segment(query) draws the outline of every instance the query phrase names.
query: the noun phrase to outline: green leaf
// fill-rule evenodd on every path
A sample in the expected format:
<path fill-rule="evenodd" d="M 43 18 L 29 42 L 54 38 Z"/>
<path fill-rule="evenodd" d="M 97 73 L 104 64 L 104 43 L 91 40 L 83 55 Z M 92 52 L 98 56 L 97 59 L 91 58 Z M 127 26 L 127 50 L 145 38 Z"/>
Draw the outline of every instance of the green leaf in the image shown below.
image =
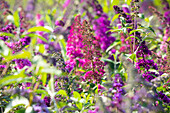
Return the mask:
<path fill-rule="evenodd" d="M 139 31 L 143 32 L 143 29 L 137 29 L 130 31 L 129 35 L 130 35 L 135 32 Z"/>
<path fill-rule="evenodd" d="M 61 51 L 64 61 L 67 61 L 66 50 L 66 43 L 64 38 L 62 39 L 60 39 L 59 42 L 61 49 Z"/>
<path fill-rule="evenodd" d="M 131 5 L 130 4 L 132 0 L 127 0 L 127 5 Z"/>
<path fill-rule="evenodd" d="M 19 27 L 20 25 L 20 21 L 19 12 L 17 11 L 15 11 L 13 16 L 14 18 L 14 23 L 16 27 Z"/>
<path fill-rule="evenodd" d="M 56 93 L 59 95 L 67 96 L 67 94 L 65 90 L 60 90 Z"/>
<path fill-rule="evenodd" d="M 82 103 L 78 102 L 80 103 L 76 103 L 76 105 L 79 109 L 80 110 L 81 110 L 83 106 L 82 107 Z"/>
<path fill-rule="evenodd" d="M 151 50 L 152 50 L 158 47 L 157 45 L 153 45 L 148 49 Z"/>
<path fill-rule="evenodd" d="M 28 32 L 34 32 L 38 31 L 51 32 L 50 30 L 44 27 L 40 26 L 36 27 L 33 27 L 29 29 L 28 28 Z"/>
<path fill-rule="evenodd" d="M 2 32 L 0 32 L 0 36 L 8 36 L 13 38 L 15 35 L 10 33 Z"/>
<path fill-rule="evenodd" d="M 45 96 L 49 96 L 48 92 L 44 90 L 38 89 L 35 91 L 37 94 L 44 94 Z"/>
<path fill-rule="evenodd" d="M 17 97 L 12 100 L 7 106 L 5 109 L 4 113 L 8 113 L 11 109 L 12 111 L 12 108 L 19 105 L 23 105 L 28 106 L 29 104 L 29 100 L 27 98 L 20 96 L 21 97 Z"/>
<path fill-rule="evenodd" d="M 48 24 L 52 27 L 53 25 L 52 24 L 51 17 L 48 15 L 46 15 L 46 20 Z"/>
<path fill-rule="evenodd" d="M 16 111 L 14 112 L 17 113 L 25 113 L 26 109 L 24 108 L 22 108 Z"/>
<path fill-rule="evenodd" d="M 112 5 L 118 5 L 119 4 L 119 0 L 112 0 Z"/>
<path fill-rule="evenodd" d="M 155 34 L 156 34 L 154 30 L 153 31 L 152 27 L 148 27 L 148 29 L 154 33 Z"/>
<path fill-rule="evenodd" d="M 5 56 L 5 60 L 3 61 L 10 61 L 14 59 L 26 59 L 31 58 L 31 53 L 28 51 L 26 51 L 22 50 L 24 51 L 17 54 L 8 56 Z"/>
<path fill-rule="evenodd" d="M 98 94 L 98 87 L 96 85 L 95 94 L 99 95 Z"/>
<path fill-rule="evenodd" d="M 57 108 L 62 108 L 67 105 L 66 102 L 60 102 L 62 101 L 58 102 L 57 103 Z"/>
<path fill-rule="evenodd" d="M 121 40 L 117 40 L 113 42 L 106 50 L 106 52 L 110 52 L 108 51 L 110 50 L 114 47 L 120 44 L 121 44 Z"/>
<path fill-rule="evenodd" d="M 31 33 L 26 35 L 21 35 L 21 38 L 25 38 L 23 37 L 28 36 L 32 38 L 35 37 L 35 38 L 39 38 L 43 41 L 47 43 L 48 42 L 47 39 L 41 36 L 36 34 Z"/>
<path fill-rule="evenodd" d="M 47 39 L 39 35 L 35 34 L 31 34 L 33 33 L 29 34 L 26 36 L 33 37 L 40 38 L 41 40 L 47 43 L 48 42 Z"/>
<path fill-rule="evenodd" d="M 78 99 L 79 101 L 81 98 L 81 97 L 79 93 L 75 91 L 73 93 L 73 97 Z"/>
<path fill-rule="evenodd" d="M 147 38 L 143 39 L 143 41 L 148 40 L 152 40 L 156 38 L 152 37 L 145 37 Z"/>
<path fill-rule="evenodd" d="M 125 41 L 129 40 L 131 38 L 135 36 L 130 36 L 126 38 Z M 135 37 L 136 39 L 140 41 L 141 40 L 137 37 Z"/>
<path fill-rule="evenodd" d="M 43 54 L 45 50 L 45 45 L 43 44 L 39 44 L 39 52 Z"/>
<path fill-rule="evenodd" d="M 47 80 L 47 73 L 42 73 L 42 78 L 41 78 L 43 85 L 45 85 Z"/>
<path fill-rule="evenodd" d="M 24 72 L 26 71 L 25 70 L 21 71 L 18 75 L 10 75 L 5 77 L 0 80 L 0 87 L 4 87 L 3 86 L 15 83 L 17 83 L 23 80 L 26 76 Z"/>
<path fill-rule="evenodd" d="M 133 54 L 129 57 L 132 61 L 136 62 L 136 54 L 135 53 Z"/>
<path fill-rule="evenodd" d="M 101 61 L 113 63 L 114 65 L 114 61 L 110 60 L 111 59 L 106 59 L 102 58 Z"/>
<path fill-rule="evenodd" d="M 90 98 L 90 95 L 92 94 L 88 94 L 86 98 L 86 104 Z"/>
<path fill-rule="evenodd" d="M 154 0 L 154 4 L 157 6 L 161 6 L 162 5 L 161 0 Z"/>
<path fill-rule="evenodd" d="M 117 15 L 114 15 L 113 19 L 112 17 L 112 22 L 118 18 L 119 16 L 119 14 L 115 14 Z"/>
<path fill-rule="evenodd" d="M 106 32 L 118 32 L 123 30 L 121 29 L 117 29 L 113 30 L 109 30 Z"/>

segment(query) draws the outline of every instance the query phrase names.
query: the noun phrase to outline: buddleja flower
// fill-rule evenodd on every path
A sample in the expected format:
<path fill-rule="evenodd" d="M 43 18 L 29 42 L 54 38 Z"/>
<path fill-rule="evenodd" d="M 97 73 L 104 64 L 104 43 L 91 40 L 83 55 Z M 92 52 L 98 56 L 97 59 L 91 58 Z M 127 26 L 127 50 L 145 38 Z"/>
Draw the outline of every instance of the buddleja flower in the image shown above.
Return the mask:
<path fill-rule="evenodd" d="M 35 9 L 36 1 L 38 0 L 28 0 L 26 10 L 27 14 L 26 12 L 26 17 L 29 19 L 33 19 L 34 18 L 33 15 L 34 17 L 33 13 L 33 12 Z"/>
<path fill-rule="evenodd" d="M 83 21 L 83 24 L 81 24 L 80 14 L 79 16 L 76 16 L 75 20 L 72 26 L 71 25 L 70 35 L 69 35 L 66 47 L 67 53 L 70 59 L 66 62 L 67 64 L 67 68 L 68 68 L 70 72 L 74 66 L 75 68 L 76 60 L 79 61 L 79 67 L 83 67 L 81 68 L 87 71 L 86 72 L 84 76 L 84 79 L 92 80 L 93 79 L 99 82 L 104 73 L 104 69 L 103 62 L 98 59 L 102 56 L 100 52 L 99 38 L 93 36 L 92 30 L 90 27 L 90 26 L 86 20 Z"/>
<path fill-rule="evenodd" d="M 157 94 L 159 94 L 160 99 L 164 100 L 162 101 L 169 104 L 170 102 L 170 98 L 167 96 L 161 91 Z"/>
<path fill-rule="evenodd" d="M 15 60 L 17 67 L 17 68 L 21 69 L 26 66 L 31 66 L 31 62 L 29 60 L 25 59 L 17 59 Z"/>
<path fill-rule="evenodd" d="M 1 32 L 11 33 L 16 34 L 16 30 L 15 32 L 16 28 L 15 25 L 11 24 L 8 24 L 8 25 L 0 29 Z M 0 40 L 6 41 L 7 39 L 8 41 L 8 36 L 0 36 Z"/>
<path fill-rule="evenodd" d="M 121 74 L 117 74 L 116 73 L 115 78 L 113 85 L 113 89 L 114 87 L 116 90 L 116 92 L 112 98 L 111 106 L 116 107 L 120 112 L 124 112 L 122 109 L 121 105 L 123 101 L 122 99 L 124 98 L 122 98 L 123 90 L 122 88 L 124 84 L 120 75 Z"/>
<path fill-rule="evenodd" d="M 138 32 L 134 32 L 136 33 L 131 34 L 131 36 L 139 37 L 140 41 L 139 40 L 135 39 L 135 46 L 134 43 L 134 39 L 133 37 L 132 41 L 125 41 L 126 37 L 127 39 L 127 34 L 125 37 L 122 33 L 121 39 L 122 37 L 122 43 L 126 43 L 126 49 L 127 51 L 126 51 L 121 48 L 125 48 L 125 46 L 123 46 L 120 48 L 121 52 L 125 52 L 129 51 L 130 52 L 131 53 L 136 50 L 139 45 L 139 48 L 136 53 L 136 58 L 137 56 L 138 60 L 136 63 L 136 68 L 140 70 L 139 71 L 143 73 L 143 77 L 146 78 L 147 81 L 150 81 L 156 77 L 162 74 L 161 71 L 159 74 L 153 73 L 155 72 L 150 72 L 149 69 L 153 69 L 158 70 L 157 64 L 152 60 L 149 60 L 148 57 L 150 57 L 152 54 L 150 50 L 148 48 L 145 41 L 141 42 L 141 45 L 140 42 L 142 39 L 141 34 Z M 132 28 L 128 28 L 127 31 L 129 33 L 133 30 L 137 28 L 137 24 L 139 23 L 132 21 L 133 19 L 132 17 L 135 15 L 129 15 L 125 14 L 128 13 L 130 14 L 130 10 L 126 7 L 121 8 L 117 6 L 113 6 L 113 7 L 117 13 L 118 13 L 125 19 L 126 23 L 130 25 L 131 27 L 132 25 Z M 132 48 L 132 43 L 134 45 L 133 47 L 135 48 Z M 122 27 L 121 25 L 120 27 Z M 130 51 L 128 50 L 132 50 Z"/>
<path fill-rule="evenodd" d="M 99 18 L 93 21 L 93 28 L 97 36 L 100 37 L 100 41 L 99 43 L 101 44 L 101 48 L 103 51 L 107 49 L 110 45 L 112 43 L 115 41 L 115 37 L 111 36 L 111 32 L 107 32 L 112 28 L 108 28 L 112 26 L 110 26 L 110 20 L 109 22 L 108 17 L 107 15 L 103 13 Z"/>
<path fill-rule="evenodd" d="M 2 72 L 6 67 L 6 65 L 0 65 L 0 70 L 1 74 Z"/>
<path fill-rule="evenodd" d="M 94 30 L 97 37 L 99 37 L 99 41 L 100 39 L 99 43 L 101 46 L 101 48 L 104 52 L 110 45 L 110 44 L 114 42 L 115 41 L 115 37 L 111 36 L 111 32 L 107 32 L 111 29 L 110 26 L 111 28 L 110 24 L 110 20 L 108 20 L 108 18 L 107 14 L 103 12 L 103 8 L 102 7 L 98 2 L 97 0 L 93 0 L 89 1 L 90 0 L 85 0 L 85 1 L 87 4 L 87 6 L 84 6 L 84 10 L 86 10 L 87 14 L 88 17 L 93 26 L 93 30 Z M 93 8 L 93 12 L 90 12 L 87 7 L 88 5 Z M 100 17 L 96 19 L 95 20 L 95 16 Z M 92 15 L 94 12 L 94 16 Z"/>

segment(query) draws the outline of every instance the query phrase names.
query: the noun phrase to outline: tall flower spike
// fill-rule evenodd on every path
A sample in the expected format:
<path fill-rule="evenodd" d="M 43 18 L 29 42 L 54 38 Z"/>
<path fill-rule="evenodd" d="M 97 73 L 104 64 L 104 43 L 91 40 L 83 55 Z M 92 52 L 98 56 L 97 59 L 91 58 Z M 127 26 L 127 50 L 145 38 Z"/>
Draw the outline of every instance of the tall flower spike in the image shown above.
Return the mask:
<path fill-rule="evenodd" d="M 71 58 L 65 63 L 67 64 L 66 68 L 70 71 L 75 67 L 76 61 L 77 59 L 79 62 L 79 67 L 81 67 L 86 71 L 83 79 L 90 80 L 100 81 L 100 80 L 104 73 L 104 67 L 103 62 L 98 59 L 102 56 L 100 52 L 99 38 L 93 36 L 92 30 L 90 27 L 90 26 L 86 20 L 83 21 L 83 24 L 81 24 L 80 14 L 77 16 L 76 16 L 75 20 L 72 26 L 71 25 L 70 35 L 69 35 L 66 47 L 68 57 Z"/>

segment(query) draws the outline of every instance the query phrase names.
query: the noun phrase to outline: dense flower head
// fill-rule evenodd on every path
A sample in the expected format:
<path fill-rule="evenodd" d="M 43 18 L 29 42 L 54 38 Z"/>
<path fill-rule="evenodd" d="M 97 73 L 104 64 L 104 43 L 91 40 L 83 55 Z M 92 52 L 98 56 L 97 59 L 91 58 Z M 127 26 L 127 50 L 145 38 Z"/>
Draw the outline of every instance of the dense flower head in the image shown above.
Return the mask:
<path fill-rule="evenodd" d="M 170 103 L 170 98 L 167 96 L 161 91 L 157 94 L 159 94 L 160 99 L 164 100 L 162 101 L 168 104 Z"/>
<path fill-rule="evenodd" d="M 5 43 L 8 47 L 12 49 L 13 53 L 21 51 L 25 46 L 30 44 L 31 40 L 31 38 L 27 36 L 25 36 L 25 37 L 20 39 L 19 41 L 13 42 L 5 42 Z"/>
<path fill-rule="evenodd" d="M 103 51 L 107 49 L 110 45 L 112 43 L 115 41 L 115 37 L 111 36 L 111 32 L 107 32 L 109 31 L 111 26 L 110 25 L 110 20 L 109 22 L 108 17 L 107 15 L 103 13 L 99 18 L 94 20 L 93 23 L 93 28 L 95 32 L 95 33 L 99 38 L 100 36 L 100 42 L 101 48 Z"/>
<path fill-rule="evenodd" d="M 156 77 L 160 76 L 158 75 L 160 74 L 156 74 L 155 72 L 146 71 L 148 72 L 143 73 L 142 76 L 144 77 L 146 81 L 150 81 Z"/>
<path fill-rule="evenodd" d="M 121 74 L 115 74 L 115 78 L 113 84 L 113 88 L 112 86 L 111 90 L 115 89 L 116 91 L 112 97 L 111 100 L 112 98 L 111 106 L 108 106 L 108 110 L 112 112 L 112 108 L 117 108 L 119 112 L 124 112 L 122 109 L 122 105 L 121 105 L 123 101 L 122 94 L 123 96 L 124 91 L 122 87 L 124 86 L 124 84 L 120 75 Z"/>
<path fill-rule="evenodd" d="M 16 28 L 15 25 L 11 24 L 8 24 L 8 25 L 0 29 L 1 32 L 12 33 L 12 34 L 16 34 L 16 30 L 15 32 Z M 0 40 L 4 40 L 4 41 L 8 40 L 8 36 L 0 36 Z"/>
<path fill-rule="evenodd" d="M 68 55 L 70 59 L 66 62 L 67 66 L 65 67 L 72 69 L 74 66 L 75 68 L 76 60 L 79 61 L 79 67 L 83 67 L 81 68 L 87 70 L 84 77 L 85 79 L 89 79 L 89 80 L 93 78 L 94 79 L 97 81 L 100 81 L 101 77 L 103 76 L 104 72 L 103 62 L 98 59 L 101 57 L 99 41 L 99 38 L 93 36 L 92 31 L 87 21 L 85 19 L 81 25 L 80 15 L 78 16 L 76 16 L 75 20 L 72 26 L 71 27 L 70 34 L 68 37 L 67 46 L 66 44 L 67 55 Z M 72 66 L 69 64 L 73 64 Z"/>
<path fill-rule="evenodd" d="M 158 70 L 158 68 L 156 62 L 155 64 L 153 60 L 149 60 L 139 59 L 139 60 L 136 65 L 138 66 L 136 66 L 139 70 L 142 66 L 143 67 L 147 70 L 151 69 L 152 68 L 156 70 Z"/>
<path fill-rule="evenodd" d="M 86 12 L 90 22 L 93 26 L 93 29 L 96 35 L 99 39 L 100 40 L 99 44 L 101 45 L 101 48 L 104 52 L 110 45 L 110 44 L 114 42 L 115 41 L 115 37 L 111 36 L 112 34 L 112 33 L 108 31 L 111 29 L 110 23 L 110 19 L 109 21 L 108 16 L 107 14 L 103 12 L 103 8 L 102 7 L 97 0 L 93 0 L 89 1 L 90 0 L 86 0 L 84 1 L 88 4 L 85 6 L 84 5 L 84 9 Z M 88 6 L 92 7 L 93 11 L 91 13 L 90 9 L 87 8 L 87 6 Z M 95 16 L 99 18 L 95 19 Z M 93 14 L 96 16 L 91 15 Z"/>
<path fill-rule="evenodd" d="M 111 113 L 115 112 L 122 113 L 129 113 L 134 112 L 145 113 L 156 112 L 165 113 L 169 111 L 170 100 L 169 89 L 170 77 L 169 79 L 170 69 L 170 10 L 169 12 L 170 5 L 167 0 L 163 0 L 159 3 L 155 0 L 141 0 L 141 3 L 136 3 L 140 0 L 122 1 L 119 3 L 112 0 L 66 0 L 57 2 L 56 0 L 47 1 L 37 0 L 23 0 L 24 6 L 19 2 L 4 0 L 0 0 L 0 34 L 0 63 L 0 108 L 3 113 L 11 106 L 9 112 L 27 112 L 27 110 L 38 113 L 65 112 Z M 149 6 L 153 6 L 152 10 L 159 18 L 155 18 L 151 12 L 147 11 Z M 26 59 L 26 57 L 21 55 L 28 51 L 33 58 Z M 75 17 L 76 13 L 81 13 L 82 17 L 79 15 Z M 13 102 L 21 98 L 24 98 L 13 104 Z M 49 32 L 45 32 L 48 28 L 52 29 Z M 10 9 L 8 3 L 13 4 Z M 43 8 L 38 7 L 44 4 Z M 113 6 L 115 11 L 111 11 Z M 139 10 L 141 6 L 144 10 Z M 44 37 L 47 41 L 42 40 Z M 159 11 L 154 6 L 161 10 Z M 162 2 L 163 5 L 158 4 Z M 113 4 L 120 4 L 118 6 Z M 16 7 L 22 5 L 18 8 Z"/>
<path fill-rule="evenodd" d="M 70 35 L 69 34 L 66 47 L 67 53 L 67 54 L 72 60 L 72 58 L 81 57 L 83 56 L 81 48 L 83 47 L 82 42 L 81 44 L 82 40 L 82 35 L 80 34 L 81 28 L 81 23 L 80 16 L 77 16 L 74 21 L 73 25 L 71 26 Z"/>
<path fill-rule="evenodd" d="M 17 67 L 17 68 L 21 69 L 25 66 L 31 66 L 31 62 L 29 60 L 25 59 L 17 59 L 15 60 Z"/>

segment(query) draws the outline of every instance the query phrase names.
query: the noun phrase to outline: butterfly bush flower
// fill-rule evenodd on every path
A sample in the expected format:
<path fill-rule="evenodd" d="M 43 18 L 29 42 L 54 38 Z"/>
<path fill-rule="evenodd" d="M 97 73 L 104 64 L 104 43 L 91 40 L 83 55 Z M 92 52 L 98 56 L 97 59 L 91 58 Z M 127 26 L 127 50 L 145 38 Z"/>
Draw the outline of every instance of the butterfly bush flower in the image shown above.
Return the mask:
<path fill-rule="evenodd" d="M 23 38 L 19 39 L 19 41 L 13 42 L 5 42 L 6 45 L 13 50 L 13 54 L 14 53 L 21 51 L 27 44 L 28 46 L 31 41 L 31 38 L 27 36 L 26 36 Z"/>
<path fill-rule="evenodd" d="M 93 23 L 93 28 L 95 32 L 95 33 L 99 38 L 100 36 L 100 42 L 101 48 L 104 52 L 110 45 L 111 44 L 115 41 L 115 37 L 111 36 L 111 32 L 107 32 L 112 28 L 108 28 L 112 26 L 110 26 L 110 20 L 109 22 L 108 17 L 107 15 L 103 13 L 99 18 L 94 20 Z"/>
<path fill-rule="evenodd" d="M 157 74 L 149 71 L 149 69 L 153 69 L 158 70 L 158 67 L 156 63 L 152 60 L 146 59 L 153 54 L 151 52 L 148 48 L 145 41 L 144 41 L 140 44 L 138 43 L 140 43 L 136 38 L 135 40 L 135 46 L 134 50 L 136 50 L 138 45 L 139 46 L 140 46 L 136 53 L 136 57 L 139 58 L 140 58 L 136 63 L 136 68 L 140 70 L 139 71 L 143 73 L 143 77 L 146 78 L 147 81 L 150 81 L 156 77 L 160 75 L 161 75 L 161 73 Z M 133 28 L 128 28 L 127 31 L 129 33 L 134 29 L 136 29 L 137 25 L 136 27 L 134 21 L 132 21 L 132 19 L 131 15 L 127 15 L 126 13 L 130 13 L 130 11 L 127 7 L 123 7 L 121 10 L 121 8 L 117 6 L 113 6 L 113 7 L 117 13 L 118 13 L 123 17 L 125 18 L 126 23 L 130 24 L 128 25 L 133 25 Z M 126 50 L 131 50 L 130 52 L 132 52 L 132 47 L 131 44 L 133 44 L 134 37 L 132 40 L 133 41 L 127 41 L 125 42 L 125 38 L 127 37 L 121 36 L 121 40 L 123 43 L 126 43 L 126 47 L 129 49 Z M 131 36 L 135 35 L 137 37 L 142 41 L 142 38 L 140 33 L 138 32 L 134 32 L 136 33 L 131 35 Z M 122 48 L 119 49 L 124 52 L 126 51 L 121 49 L 124 48 L 125 48 L 123 45 Z M 139 69 L 143 68 L 145 69 L 141 70 Z"/>
<path fill-rule="evenodd" d="M 92 1 L 87 0 L 83 1 L 87 4 L 82 8 L 86 11 L 86 13 L 89 19 L 91 24 L 93 25 L 93 29 L 96 35 L 99 39 L 100 40 L 99 43 L 101 45 L 101 49 L 104 51 L 115 41 L 115 37 L 111 36 L 112 33 L 108 31 L 111 30 L 110 20 L 108 20 L 108 18 L 107 14 L 103 12 L 103 8 L 102 7 L 98 2 L 97 0 L 90 0 Z M 93 8 L 93 12 L 90 12 L 90 10 L 88 10 L 88 6 L 92 7 Z M 95 19 L 95 17 L 96 16 L 99 18 Z M 94 16 L 92 15 L 94 12 Z"/>
<path fill-rule="evenodd" d="M 15 60 L 17 67 L 17 68 L 21 69 L 25 66 L 31 66 L 31 62 L 29 60 L 25 59 L 17 59 Z"/>
<path fill-rule="evenodd" d="M 113 8 L 114 9 L 116 14 L 121 14 L 118 16 L 120 17 L 118 18 L 123 17 L 125 20 L 127 24 L 129 24 L 130 27 L 133 23 L 132 20 L 130 13 L 130 11 L 128 7 L 124 5 L 122 8 L 122 9 L 116 5 L 114 5 Z M 121 46 L 120 48 L 120 52 L 127 52 L 131 53 L 132 51 L 132 46 L 131 45 L 133 41 L 133 38 L 132 41 L 126 40 L 128 41 L 125 41 L 128 36 L 124 35 L 124 33 L 119 34 L 121 35 L 122 48 Z M 133 29 L 128 28 L 128 30 L 127 28 L 128 33 Z M 119 25 L 118 28 L 121 28 L 122 26 L 123 25 Z M 121 24 L 120 18 L 119 20 L 117 21 Z"/>
<path fill-rule="evenodd" d="M 31 13 L 35 10 L 36 0 L 28 0 L 27 6 L 26 9 L 26 13 L 27 11 L 26 16 L 28 19 L 33 19 L 34 17 L 32 16 L 35 16 Z"/>
<path fill-rule="evenodd" d="M 137 58 L 141 58 L 136 62 L 136 68 L 141 69 L 139 68 L 144 68 L 144 69 L 139 71 L 143 72 L 143 75 L 142 75 L 145 79 L 146 77 L 146 81 L 150 81 L 155 78 L 163 74 L 160 72 L 157 74 L 154 72 L 150 72 L 149 69 L 153 69 L 158 70 L 158 66 L 157 63 L 156 63 L 152 60 L 147 59 L 148 57 L 152 55 L 151 51 L 149 50 L 145 43 L 145 41 L 143 41 L 138 50 L 136 54 Z M 140 36 L 140 33 L 139 34 Z"/>
<path fill-rule="evenodd" d="M 86 70 L 84 77 L 87 80 L 91 80 L 93 79 L 99 82 L 104 73 L 104 69 L 103 62 L 98 59 L 102 56 L 100 52 L 99 38 L 93 36 L 90 26 L 86 20 L 83 21 L 83 24 L 81 24 L 80 14 L 79 16 L 78 16 L 76 16 L 75 20 L 72 26 L 71 27 L 70 34 L 68 37 L 67 45 L 66 46 L 67 54 L 70 59 L 65 63 L 67 63 L 67 67 L 65 68 L 72 69 L 74 66 L 75 68 L 76 60 L 80 62 L 79 65 L 79 67 L 81 67 Z M 71 71 L 70 69 L 69 71 Z"/>
<path fill-rule="evenodd" d="M 112 107 L 116 107 L 120 112 L 125 112 L 121 110 L 123 109 L 121 107 L 123 106 L 121 105 L 123 101 L 122 98 L 123 100 L 122 96 L 123 92 L 124 92 L 122 88 L 124 85 L 124 84 L 120 75 L 121 74 L 116 74 L 115 77 L 115 79 L 113 83 L 113 88 L 117 90 L 116 91 L 113 97 L 112 98 L 112 103 L 111 101 L 112 106 L 111 104 Z"/>
<path fill-rule="evenodd" d="M 11 24 L 9 24 L 6 26 L 1 28 L 0 31 L 2 32 L 11 33 L 15 35 L 16 34 L 16 30 L 15 32 L 16 28 L 15 25 Z M 9 37 L 7 36 L 0 36 L 0 39 L 4 41 L 7 41 Z"/>
<path fill-rule="evenodd" d="M 157 94 L 159 94 L 160 99 L 164 100 L 162 101 L 168 104 L 170 103 L 170 98 L 167 96 L 161 91 Z"/>
<path fill-rule="evenodd" d="M 0 65 L 0 72 L 2 72 L 6 67 L 6 65 Z"/>

